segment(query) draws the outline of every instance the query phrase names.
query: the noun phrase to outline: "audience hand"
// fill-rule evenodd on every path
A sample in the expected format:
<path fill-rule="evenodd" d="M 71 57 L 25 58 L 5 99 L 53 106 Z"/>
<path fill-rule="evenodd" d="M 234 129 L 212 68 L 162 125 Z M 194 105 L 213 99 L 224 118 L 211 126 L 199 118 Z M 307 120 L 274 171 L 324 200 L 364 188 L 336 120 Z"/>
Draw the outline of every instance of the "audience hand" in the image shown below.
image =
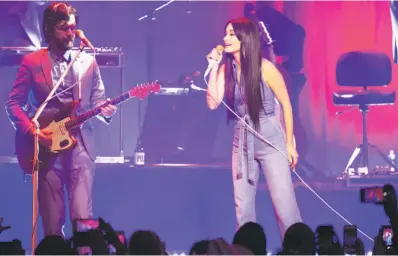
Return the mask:
<path fill-rule="evenodd" d="M 4 226 L 2 225 L 3 219 L 3 217 L 0 217 L 0 235 L 3 231 L 7 230 L 11 228 L 11 226 Z"/>
<path fill-rule="evenodd" d="M 101 218 L 99 218 L 99 224 L 100 222 L 99 228 L 105 233 L 104 237 L 107 242 L 115 247 L 117 255 L 118 254 L 126 254 L 127 252 L 127 248 L 121 242 L 117 234 L 110 224 L 106 222 Z"/>
<path fill-rule="evenodd" d="M 386 215 L 390 218 L 390 222 L 392 220 L 394 216 L 398 213 L 397 206 L 397 200 L 395 190 L 393 186 L 389 184 L 387 184 L 383 186 L 383 191 L 387 192 L 386 193 L 385 199 L 383 204 Z"/>

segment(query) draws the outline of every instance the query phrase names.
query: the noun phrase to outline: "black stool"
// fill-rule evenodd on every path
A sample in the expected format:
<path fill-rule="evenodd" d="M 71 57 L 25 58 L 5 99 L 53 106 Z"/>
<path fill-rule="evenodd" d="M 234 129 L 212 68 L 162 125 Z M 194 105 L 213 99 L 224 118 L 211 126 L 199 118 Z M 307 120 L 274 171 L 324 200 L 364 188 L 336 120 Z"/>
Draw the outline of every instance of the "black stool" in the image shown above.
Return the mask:
<path fill-rule="evenodd" d="M 369 163 L 368 156 L 370 147 L 376 150 L 379 155 L 390 165 L 396 168 L 395 164 L 389 160 L 377 146 L 369 143 L 367 135 L 367 114 L 369 111 L 369 106 L 382 105 L 393 105 L 395 101 L 396 95 L 395 91 L 383 92 L 376 90 L 368 90 L 368 87 L 385 87 L 392 81 L 392 65 L 388 56 L 382 53 L 374 52 L 366 52 L 356 51 L 346 53 L 340 56 L 336 69 L 336 78 L 339 86 L 362 87 L 362 90 L 355 90 L 335 92 L 333 95 L 333 103 L 337 105 L 354 106 L 358 107 L 362 114 L 362 126 L 363 134 L 362 143 L 356 147 L 348 162 L 344 172 L 346 174 L 348 170 L 359 155 L 362 157 L 362 166 L 369 170 Z M 337 113 L 338 115 L 345 111 Z"/>

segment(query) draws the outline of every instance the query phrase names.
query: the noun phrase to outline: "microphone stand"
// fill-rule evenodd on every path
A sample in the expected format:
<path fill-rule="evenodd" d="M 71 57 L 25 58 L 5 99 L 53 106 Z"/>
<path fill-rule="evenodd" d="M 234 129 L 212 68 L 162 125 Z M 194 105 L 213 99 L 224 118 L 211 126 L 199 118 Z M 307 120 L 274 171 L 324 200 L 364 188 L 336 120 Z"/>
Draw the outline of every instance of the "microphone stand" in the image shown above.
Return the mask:
<path fill-rule="evenodd" d="M 36 247 L 37 226 L 38 212 L 38 200 L 37 196 L 38 188 L 38 175 L 40 162 L 39 159 L 39 152 L 40 148 L 39 143 L 40 125 L 38 119 L 48 103 L 48 102 L 53 96 L 57 89 L 72 66 L 86 45 L 82 42 L 79 48 L 79 50 L 75 57 L 71 61 L 68 65 L 66 69 L 52 89 L 46 99 L 38 109 L 35 115 L 32 120 L 34 128 L 34 149 L 32 177 L 32 199 L 33 203 L 32 210 L 32 238 L 31 243 L 32 251 L 32 255 L 34 255 L 34 251 Z"/>

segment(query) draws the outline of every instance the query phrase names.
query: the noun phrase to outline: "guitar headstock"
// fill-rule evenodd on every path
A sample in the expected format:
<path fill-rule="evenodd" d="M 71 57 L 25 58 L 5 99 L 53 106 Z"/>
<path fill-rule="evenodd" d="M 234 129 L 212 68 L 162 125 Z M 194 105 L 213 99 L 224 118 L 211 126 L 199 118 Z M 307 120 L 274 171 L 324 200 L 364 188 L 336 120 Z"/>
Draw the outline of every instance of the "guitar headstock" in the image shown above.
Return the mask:
<path fill-rule="evenodd" d="M 155 82 L 151 82 L 153 83 L 142 84 L 137 86 L 129 91 L 129 92 L 132 97 L 136 97 L 142 100 L 143 99 L 149 95 L 151 93 L 155 93 L 159 92 L 161 87 L 159 83 Z"/>

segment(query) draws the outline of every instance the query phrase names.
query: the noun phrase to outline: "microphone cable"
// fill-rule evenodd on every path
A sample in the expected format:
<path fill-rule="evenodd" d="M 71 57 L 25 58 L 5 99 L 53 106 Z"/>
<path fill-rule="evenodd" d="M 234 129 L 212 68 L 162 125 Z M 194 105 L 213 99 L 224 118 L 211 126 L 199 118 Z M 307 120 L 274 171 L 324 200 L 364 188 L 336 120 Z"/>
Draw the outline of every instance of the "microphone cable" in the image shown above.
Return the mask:
<path fill-rule="evenodd" d="M 348 224 L 353 225 L 351 222 L 336 210 L 311 187 L 294 169 L 293 172 L 297 177 L 315 196 L 325 205 L 333 212 Z M 221 100 L 221 103 L 243 123 L 244 123 L 247 128 L 251 131 L 260 139 L 264 142 L 276 149 L 279 152 L 289 161 L 289 158 L 284 152 L 274 145 L 267 140 L 257 132 L 248 124 L 233 110 L 223 101 L 225 100 Z M 372 238 L 368 235 L 358 228 L 357 229 L 359 233 L 360 231 L 360 233 L 374 243 L 374 239 Z M 194 90 L 202 91 L 207 92 L 207 90 L 192 84 L 191 87 Z M 207 80 L 205 76 L 204 80 L 208 88 L 208 86 Z M 300 165 L 299 161 L 296 165 Z"/>

